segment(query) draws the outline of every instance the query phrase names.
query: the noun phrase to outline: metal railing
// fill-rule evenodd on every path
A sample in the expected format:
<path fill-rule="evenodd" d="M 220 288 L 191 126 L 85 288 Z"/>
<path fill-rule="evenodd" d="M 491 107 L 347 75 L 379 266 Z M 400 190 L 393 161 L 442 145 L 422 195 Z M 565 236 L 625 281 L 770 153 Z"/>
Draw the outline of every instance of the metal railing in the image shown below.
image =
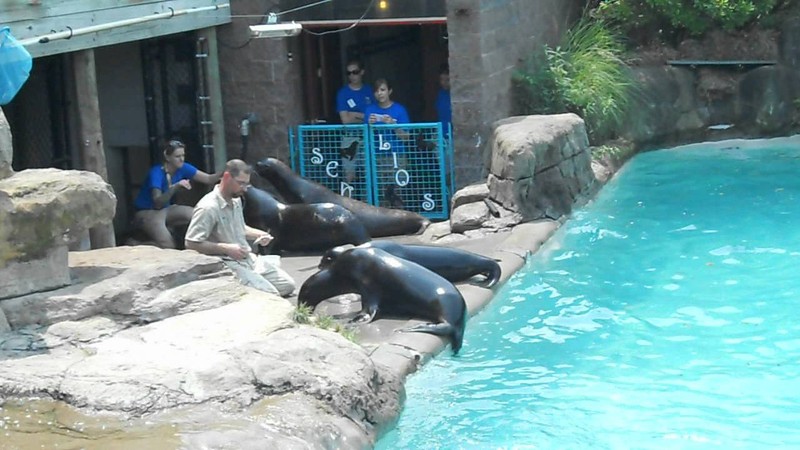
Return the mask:
<path fill-rule="evenodd" d="M 289 133 L 293 169 L 302 176 L 319 183 L 338 193 L 373 205 L 412 211 L 432 219 L 446 219 L 449 215 L 449 202 L 453 189 L 453 151 L 451 142 L 446 139 L 441 123 L 429 123 L 362 125 L 301 125 Z"/>

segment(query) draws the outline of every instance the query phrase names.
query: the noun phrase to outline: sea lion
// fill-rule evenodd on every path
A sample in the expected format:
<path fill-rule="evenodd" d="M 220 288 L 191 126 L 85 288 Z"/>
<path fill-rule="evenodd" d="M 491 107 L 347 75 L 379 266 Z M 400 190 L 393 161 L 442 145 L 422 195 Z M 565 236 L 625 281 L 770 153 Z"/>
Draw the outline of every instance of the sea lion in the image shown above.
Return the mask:
<path fill-rule="evenodd" d="M 344 207 L 330 203 L 286 205 L 276 200 L 270 193 L 251 186 L 244 194 L 244 218 L 247 225 L 270 232 L 275 237 L 266 250 L 274 252 L 282 250 L 293 251 L 321 251 L 338 245 L 349 244 L 357 245 L 367 242 L 371 239 L 366 229 L 356 216 Z"/>
<path fill-rule="evenodd" d="M 302 177 L 292 171 L 286 164 L 274 158 L 266 158 L 256 163 L 255 170 L 257 174 L 271 183 L 280 193 L 286 201 L 293 204 L 302 203 L 319 203 L 328 202 L 343 206 L 355 214 L 366 228 L 371 237 L 377 237 L 420 233 L 431 222 L 424 217 L 414 212 L 378 207 L 337 194 L 320 184 Z"/>
<path fill-rule="evenodd" d="M 411 261 L 433 271 L 451 282 L 460 282 L 468 280 L 477 275 L 481 275 L 485 278 L 478 285 L 487 288 L 491 288 L 499 281 L 501 274 L 501 269 L 497 261 L 475 253 L 464 250 L 440 246 L 412 244 L 401 244 L 387 240 L 373 240 L 358 247 L 365 248 L 378 248 L 398 257 Z M 344 247 L 336 247 L 326 251 L 321 258 L 319 268 L 324 268 L 328 266 L 340 255 L 348 249 Z"/>
<path fill-rule="evenodd" d="M 432 322 L 411 327 L 402 331 L 416 331 L 449 337 L 454 355 L 461 349 L 467 316 L 467 307 L 462 295 L 451 282 L 418 264 L 392 255 L 380 249 L 356 247 L 343 252 L 324 269 L 311 276 L 302 286 L 298 295 L 298 303 L 314 307 L 325 299 L 345 293 L 355 293 L 360 294 L 362 309 L 353 321 L 360 322 L 370 322 L 378 315 L 418 318 Z"/>

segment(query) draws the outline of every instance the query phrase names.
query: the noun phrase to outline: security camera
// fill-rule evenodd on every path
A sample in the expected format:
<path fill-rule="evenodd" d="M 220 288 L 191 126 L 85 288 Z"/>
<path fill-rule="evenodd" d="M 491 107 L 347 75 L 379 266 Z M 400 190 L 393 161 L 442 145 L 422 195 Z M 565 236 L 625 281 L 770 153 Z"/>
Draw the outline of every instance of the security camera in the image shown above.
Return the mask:
<path fill-rule="evenodd" d="M 298 35 L 302 29 L 302 25 L 294 22 L 289 23 L 267 24 L 253 25 L 249 26 L 251 38 L 278 38 L 294 36 Z"/>

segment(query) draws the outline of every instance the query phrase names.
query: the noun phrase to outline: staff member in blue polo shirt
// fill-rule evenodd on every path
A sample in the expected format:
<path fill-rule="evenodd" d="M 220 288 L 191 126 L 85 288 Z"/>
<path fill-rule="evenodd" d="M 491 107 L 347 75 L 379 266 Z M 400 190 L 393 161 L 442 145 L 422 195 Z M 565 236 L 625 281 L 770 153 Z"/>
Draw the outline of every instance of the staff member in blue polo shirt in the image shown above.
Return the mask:
<path fill-rule="evenodd" d="M 178 226 L 186 225 L 190 222 L 193 210 L 191 206 L 172 204 L 172 199 L 179 189 L 191 190 L 190 180 L 211 185 L 219 181 L 221 174 L 208 174 L 185 162 L 185 146 L 180 140 L 170 140 L 163 153 L 164 163 L 151 168 L 140 188 L 139 194 L 134 203 L 137 210 L 134 217 L 134 226 L 142 231 L 158 246 L 162 248 L 177 248 L 169 229 Z"/>
<path fill-rule="evenodd" d="M 336 108 L 342 123 L 346 125 L 363 123 L 365 108 L 375 102 L 370 86 L 364 84 L 363 79 L 365 71 L 362 63 L 358 60 L 352 59 L 346 65 L 346 75 L 348 83 L 340 88 L 336 97 Z M 357 155 L 362 144 L 360 133 L 356 131 L 350 130 L 343 133 L 340 147 L 341 161 L 343 167 L 345 178 L 348 182 L 354 181 L 357 173 Z"/>

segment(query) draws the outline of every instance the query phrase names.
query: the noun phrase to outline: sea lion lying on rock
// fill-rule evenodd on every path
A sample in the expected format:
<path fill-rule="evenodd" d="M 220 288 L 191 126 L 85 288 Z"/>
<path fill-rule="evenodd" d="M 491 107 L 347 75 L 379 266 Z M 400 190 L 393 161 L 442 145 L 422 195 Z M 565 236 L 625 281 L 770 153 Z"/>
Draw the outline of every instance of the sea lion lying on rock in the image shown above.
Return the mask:
<path fill-rule="evenodd" d="M 327 298 L 346 293 L 360 294 L 362 309 L 353 321 L 360 322 L 370 322 L 378 315 L 417 318 L 432 322 L 411 327 L 402 331 L 416 331 L 449 337 L 454 355 L 461 349 L 467 316 L 467 307 L 462 295 L 450 281 L 418 264 L 392 255 L 380 249 L 355 247 L 341 253 L 323 269 L 310 277 L 302 286 L 298 295 L 298 303 L 314 307 Z"/>
<path fill-rule="evenodd" d="M 244 220 L 249 226 L 271 232 L 274 238 L 266 251 L 273 252 L 282 250 L 293 251 L 320 251 L 337 245 L 350 244 L 357 245 L 370 241 L 370 236 L 366 229 L 354 214 L 342 206 L 328 203 L 287 205 L 278 201 L 268 192 L 251 186 L 246 191 L 244 197 Z"/>
<path fill-rule="evenodd" d="M 499 281 L 501 274 L 501 268 L 495 260 L 469 251 L 441 246 L 412 244 L 401 244 L 387 240 L 373 240 L 358 247 L 365 248 L 378 248 L 396 256 L 418 264 L 438 274 L 451 282 L 459 282 L 466 281 L 477 275 L 483 275 L 483 281 L 477 284 L 483 287 L 489 288 L 493 286 Z M 323 255 L 318 268 L 323 269 L 329 265 L 348 248 L 341 246 L 327 250 Z"/>
<path fill-rule="evenodd" d="M 367 230 L 371 237 L 377 237 L 420 233 L 431 223 L 428 219 L 414 212 L 378 207 L 340 195 L 317 183 L 304 178 L 293 172 L 289 166 L 274 158 L 266 158 L 256 163 L 255 168 L 256 173 L 271 183 L 286 201 L 292 204 L 303 203 L 332 203 L 345 207 L 358 217 Z"/>

